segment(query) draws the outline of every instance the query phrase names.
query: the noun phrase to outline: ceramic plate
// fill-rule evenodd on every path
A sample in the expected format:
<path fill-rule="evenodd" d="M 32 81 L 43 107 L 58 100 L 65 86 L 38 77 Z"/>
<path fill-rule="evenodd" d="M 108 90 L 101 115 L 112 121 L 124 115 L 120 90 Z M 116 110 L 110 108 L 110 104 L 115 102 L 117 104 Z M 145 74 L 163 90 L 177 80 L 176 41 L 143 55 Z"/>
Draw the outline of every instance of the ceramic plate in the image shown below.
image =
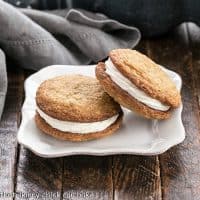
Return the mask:
<path fill-rule="evenodd" d="M 45 68 L 27 78 L 25 82 L 25 101 L 22 108 L 22 121 L 18 133 L 18 142 L 26 147 L 38 155 L 44 157 L 58 157 L 78 154 L 97 155 L 125 154 L 146 155 L 154 155 L 163 153 L 171 147 L 183 141 L 185 137 L 185 131 L 181 120 L 182 104 L 178 109 L 174 110 L 170 119 L 161 121 L 145 119 L 125 109 L 124 110 L 124 117 L 122 126 L 115 134 L 101 139 L 84 142 L 71 142 L 58 140 L 41 132 L 36 126 L 34 121 L 35 109 L 36 105 L 35 98 L 36 91 L 38 87 L 44 80 L 57 76 L 65 74 L 73 74 L 73 73 L 86 75 L 95 77 L 95 65 L 86 66 L 58 65 L 54 65 Z M 174 72 L 165 69 L 177 86 L 178 89 L 181 89 L 182 82 L 180 76 Z"/>

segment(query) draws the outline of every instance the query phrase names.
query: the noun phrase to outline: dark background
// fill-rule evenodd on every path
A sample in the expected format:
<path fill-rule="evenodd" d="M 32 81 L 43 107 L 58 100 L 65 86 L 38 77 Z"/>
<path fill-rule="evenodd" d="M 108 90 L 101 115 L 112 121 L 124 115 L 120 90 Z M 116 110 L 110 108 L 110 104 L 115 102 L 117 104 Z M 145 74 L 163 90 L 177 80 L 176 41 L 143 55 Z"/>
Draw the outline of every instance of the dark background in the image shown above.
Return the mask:
<path fill-rule="evenodd" d="M 43 10 L 59 9 L 68 8 L 82 8 L 90 11 L 103 13 L 109 17 L 117 20 L 128 25 L 136 26 L 141 31 L 143 36 L 148 37 L 162 35 L 168 32 L 175 27 L 183 22 L 193 22 L 199 25 L 200 23 L 200 0 L 135 0 L 20 0 L 22 1 L 14 0 L 7 0 L 7 2 L 11 3 L 16 6 L 21 7 L 26 7 Z"/>

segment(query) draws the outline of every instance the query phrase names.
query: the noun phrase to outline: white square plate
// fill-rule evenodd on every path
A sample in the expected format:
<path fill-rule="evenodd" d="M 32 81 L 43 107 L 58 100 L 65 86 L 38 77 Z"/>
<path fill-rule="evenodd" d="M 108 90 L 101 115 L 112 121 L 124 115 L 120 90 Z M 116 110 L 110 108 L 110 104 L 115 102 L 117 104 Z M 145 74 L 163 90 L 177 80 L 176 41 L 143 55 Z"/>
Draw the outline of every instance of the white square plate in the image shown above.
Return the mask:
<path fill-rule="evenodd" d="M 122 127 L 115 133 L 113 135 L 96 140 L 84 142 L 71 142 L 58 140 L 41 132 L 36 126 L 34 121 L 35 109 L 36 105 L 35 98 L 36 91 L 39 85 L 45 80 L 59 75 L 76 73 L 95 77 L 95 65 L 86 66 L 56 65 L 45 68 L 27 78 L 25 82 L 25 101 L 22 108 L 22 121 L 18 133 L 18 142 L 26 147 L 38 155 L 44 157 L 58 157 L 77 154 L 98 155 L 124 154 L 147 155 L 154 155 L 162 153 L 169 149 L 171 147 L 183 141 L 185 137 L 185 131 L 181 120 L 182 104 L 178 109 L 174 110 L 170 119 L 161 121 L 145 119 L 125 109 L 124 109 L 124 117 Z M 180 76 L 174 72 L 165 69 L 176 84 L 178 89 L 181 89 L 182 82 Z"/>

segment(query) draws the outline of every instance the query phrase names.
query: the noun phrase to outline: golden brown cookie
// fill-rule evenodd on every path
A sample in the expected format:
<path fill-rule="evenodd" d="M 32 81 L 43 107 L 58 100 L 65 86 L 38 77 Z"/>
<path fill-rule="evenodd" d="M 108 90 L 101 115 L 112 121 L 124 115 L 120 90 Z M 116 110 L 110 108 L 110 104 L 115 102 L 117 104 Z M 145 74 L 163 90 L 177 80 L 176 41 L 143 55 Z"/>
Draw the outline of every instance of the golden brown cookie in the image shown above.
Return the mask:
<path fill-rule="evenodd" d="M 35 119 L 37 125 L 42 131 L 59 139 L 75 141 L 80 141 L 94 139 L 111 134 L 119 128 L 122 120 L 122 111 L 119 104 L 114 101 L 103 89 L 102 87 L 96 79 L 91 77 L 79 75 L 64 75 L 44 81 L 39 87 L 36 93 L 36 102 L 37 106 L 36 111 L 37 111 Z"/>
<path fill-rule="evenodd" d="M 176 107 L 180 105 L 181 99 L 180 94 L 176 88 L 175 84 L 171 80 L 169 76 L 161 69 L 159 65 L 152 61 L 151 59 L 135 50 L 125 49 L 117 49 L 111 51 L 109 55 L 112 61 L 120 72 L 132 82 L 139 88 L 148 94 L 152 97 L 159 100 L 164 103 L 173 107 Z"/>
<path fill-rule="evenodd" d="M 121 89 L 117 84 L 113 82 L 109 76 L 109 75 L 106 74 L 105 69 L 105 64 L 103 63 L 98 63 L 96 70 L 96 74 L 98 79 L 99 79 L 100 83 L 103 87 L 106 92 L 111 96 L 120 104 L 125 107 L 142 115 L 147 118 L 165 119 L 169 117 L 170 115 L 170 111 L 164 112 L 153 109 L 143 104 L 138 101 L 133 97 L 126 92 L 126 91 Z"/>
<path fill-rule="evenodd" d="M 114 102 L 112 98 L 104 91 L 98 81 L 94 78 L 89 77 L 80 75 L 66 75 L 57 77 L 44 81 L 39 87 L 37 91 L 36 98 L 36 102 L 40 109 L 50 116 L 61 120 L 81 122 L 93 122 L 103 120 L 113 116 L 118 113 L 121 109 L 118 103 Z"/>
<path fill-rule="evenodd" d="M 109 60 L 104 63 L 98 63 L 96 70 L 96 76 L 100 83 L 108 94 L 113 97 L 116 101 L 125 107 L 140 114 L 147 118 L 160 119 L 164 119 L 169 118 L 172 109 L 178 107 L 181 101 L 181 96 L 175 85 L 170 78 L 161 68 L 161 67 L 154 62 L 146 56 L 134 50 L 126 49 L 118 49 L 112 50 L 109 54 Z M 134 88 L 142 92 L 142 96 L 139 96 L 138 91 L 133 90 L 130 95 L 130 91 Z M 124 87 L 124 80 L 128 84 L 129 90 Z M 123 77 L 123 82 L 122 79 L 118 77 Z M 148 102 L 146 99 L 147 96 Z M 145 98 L 145 101 L 142 100 Z M 156 103 L 154 102 L 156 99 Z"/>

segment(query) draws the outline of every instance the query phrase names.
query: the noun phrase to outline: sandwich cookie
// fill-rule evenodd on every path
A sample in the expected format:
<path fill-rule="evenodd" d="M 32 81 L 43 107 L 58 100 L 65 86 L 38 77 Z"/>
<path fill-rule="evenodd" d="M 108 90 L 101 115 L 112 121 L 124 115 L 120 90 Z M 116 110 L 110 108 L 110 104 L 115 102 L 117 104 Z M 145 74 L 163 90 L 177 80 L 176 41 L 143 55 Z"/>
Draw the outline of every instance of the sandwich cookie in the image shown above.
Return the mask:
<path fill-rule="evenodd" d="M 122 120 L 122 111 L 119 104 L 114 101 L 103 89 L 99 82 L 95 78 L 79 75 L 64 75 L 44 81 L 39 87 L 36 94 L 36 113 L 35 117 L 36 125 L 45 133 L 62 140 L 81 141 L 95 139 L 112 134 L 120 127 Z"/>
<path fill-rule="evenodd" d="M 166 119 L 170 117 L 171 112 L 173 108 L 177 108 L 181 102 L 181 96 L 174 83 L 167 74 L 161 67 L 146 56 L 142 54 L 137 51 L 128 49 L 118 49 L 110 51 L 108 60 L 105 63 L 101 62 L 97 64 L 96 71 L 96 76 L 100 83 L 108 94 L 115 99 L 118 103 L 131 110 L 136 112 L 141 115 L 147 118 L 156 119 Z"/>

